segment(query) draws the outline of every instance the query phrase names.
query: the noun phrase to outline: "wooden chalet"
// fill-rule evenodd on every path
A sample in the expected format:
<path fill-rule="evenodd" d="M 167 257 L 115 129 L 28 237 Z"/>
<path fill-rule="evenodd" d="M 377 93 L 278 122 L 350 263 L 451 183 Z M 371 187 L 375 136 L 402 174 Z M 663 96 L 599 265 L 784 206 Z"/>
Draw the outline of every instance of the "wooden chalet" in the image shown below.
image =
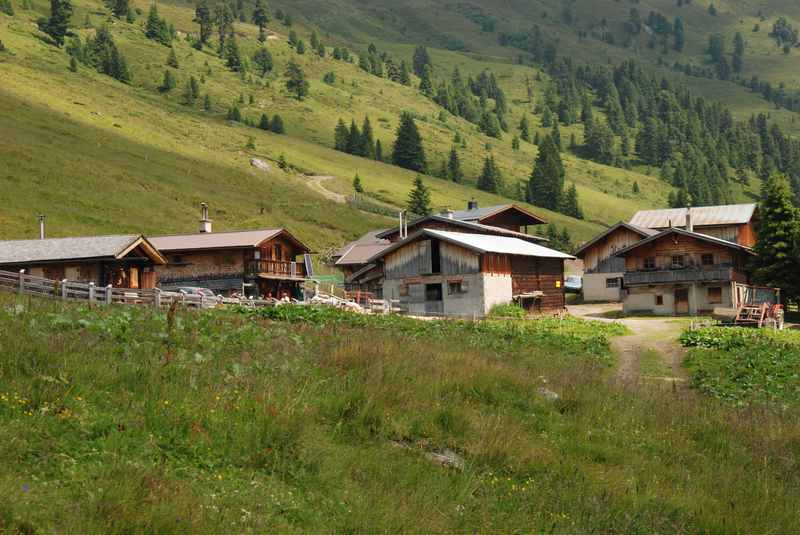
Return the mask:
<path fill-rule="evenodd" d="M 239 293 L 268 298 L 301 297 L 303 282 L 313 275 L 309 248 L 283 228 L 222 232 L 211 232 L 211 223 L 207 217 L 207 209 L 204 205 L 200 233 L 159 236 L 152 237 L 151 242 L 168 258 L 168 264 L 158 268 L 160 285 L 163 289 L 173 289 L 181 287 L 198 287 L 207 288 L 223 294 Z"/>
<path fill-rule="evenodd" d="M 54 280 L 68 280 L 104 286 L 110 285 L 122 288 L 149 289 L 155 287 L 157 282 L 156 270 L 168 261 L 149 240 L 141 235 L 112 235 L 107 236 L 77 237 L 0 241 L 0 269 L 8 271 L 24 270 L 27 274 Z"/>
<path fill-rule="evenodd" d="M 758 224 L 758 213 L 757 204 L 746 204 L 711 206 L 683 208 L 648 210 L 639 211 L 631 219 L 629 223 L 635 227 L 661 231 L 673 228 L 682 228 L 721 239 L 730 242 L 749 247 L 755 246 Z"/>
<path fill-rule="evenodd" d="M 689 230 L 672 228 L 644 239 L 616 253 L 626 263 L 623 278 L 623 306 L 625 313 L 642 312 L 662 315 L 711 313 L 718 308 L 732 309 L 737 307 L 737 293 L 740 286 L 747 284 L 748 278 L 745 269 L 749 259 L 754 253 L 750 247 Z"/>
<path fill-rule="evenodd" d="M 333 256 L 334 265 L 341 270 L 344 277 L 345 290 L 349 292 L 364 292 L 378 298 L 382 297 L 382 283 L 383 275 L 379 265 L 368 263 L 369 259 L 390 245 L 389 240 L 378 238 L 377 234 L 384 232 L 379 230 L 370 232 L 340 249 Z"/>
<path fill-rule="evenodd" d="M 494 305 L 518 302 L 531 311 L 542 312 L 559 311 L 564 308 L 564 261 L 574 257 L 516 237 L 421 228 L 401 241 L 397 240 L 367 261 L 381 265 L 383 273 L 383 298 L 388 299 L 399 299 L 401 307 L 410 314 L 423 315 L 467 317 L 484 317 Z"/>
<path fill-rule="evenodd" d="M 650 236 L 655 235 L 659 231 L 638 227 L 624 222 L 620 222 L 583 245 L 575 252 L 575 256 L 582 260 L 584 265 L 584 271 L 582 288 L 584 301 L 591 301 L 615 302 L 621 300 L 622 281 L 625 270 L 625 258 L 617 257 L 616 253 Z"/>

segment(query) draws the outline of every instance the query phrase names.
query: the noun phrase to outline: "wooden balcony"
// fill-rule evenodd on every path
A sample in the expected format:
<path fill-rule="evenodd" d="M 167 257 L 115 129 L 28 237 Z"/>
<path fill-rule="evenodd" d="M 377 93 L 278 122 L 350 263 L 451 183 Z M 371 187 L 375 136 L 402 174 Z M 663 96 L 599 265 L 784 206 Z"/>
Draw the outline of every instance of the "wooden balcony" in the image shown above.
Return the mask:
<path fill-rule="evenodd" d="M 700 269 L 694 268 L 667 270 L 639 271 L 624 273 L 624 286 L 678 283 L 708 282 L 727 281 L 739 281 L 742 277 L 731 267 L 715 267 L 707 269 Z"/>
<path fill-rule="evenodd" d="M 267 260 L 254 260 L 247 263 L 247 274 L 252 275 L 256 275 L 264 278 L 287 279 L 293 279 L 298 280 L 307 278 L 306 271 L 303 262 Z"/>

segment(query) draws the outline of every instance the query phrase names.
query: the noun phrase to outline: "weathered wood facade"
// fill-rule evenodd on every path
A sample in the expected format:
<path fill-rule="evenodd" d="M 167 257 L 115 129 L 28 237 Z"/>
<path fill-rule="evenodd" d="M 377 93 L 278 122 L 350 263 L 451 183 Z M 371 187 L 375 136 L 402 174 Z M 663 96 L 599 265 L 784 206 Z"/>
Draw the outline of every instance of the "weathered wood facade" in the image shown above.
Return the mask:
<path fill-rule="evenodd" d="M 694 314 L 711 312 L 716 308 L 730 308 L 734 306 L 734 288 L 736 283 L 746 283 L 748 279 L 745 270 L 748 259 L 753 254 L 751 248 L 701 234 L 678 229 L 670 229 L 621 251 L 619 255 L 625 262 L 623 302 L 625 311 L 640 311 L 659 314 Z"/>

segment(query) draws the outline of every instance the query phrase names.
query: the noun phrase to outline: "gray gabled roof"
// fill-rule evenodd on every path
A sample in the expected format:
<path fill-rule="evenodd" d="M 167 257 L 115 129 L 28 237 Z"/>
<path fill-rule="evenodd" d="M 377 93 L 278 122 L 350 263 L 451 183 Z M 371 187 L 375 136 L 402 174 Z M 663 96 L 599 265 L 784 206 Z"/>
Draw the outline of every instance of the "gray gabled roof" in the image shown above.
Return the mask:
<path fill-rule="evenodd" d="M 457 211 L 453 211 L 453 218 L 463 221 L 478 221 L 496 214 L 509 210 L 515 210 L 538 222 L 535 224 L 541 224 L 546 223 L 546 221 L 529 211 L 515 204 L 504 204 Z"/>
<path fill-rule="evenodd" d="M 710 206 L 648 210 L 639 211 L 630 219 L 630 224 L 640 227 L 656 229 L 665 229 L 671 226 L 686 227 L 686 214 L 691 210 L 693 227 L 741 224 L 747 224 L 753 217 L 757 208 L 756 203 L 745 204 Z"/>
<path fill-rule="evenodd" d="M 217 249 L 229 249 L 252 248 L 256 247 L 263 242 L 283 234 L 291 241 L 295 242 L 298 247 L 307 251 L 307 247 L 283 228 L 253 230 L 198 233 L 175 235 L 154 236 L 149 239 L 161 252 L 193 251 Z"/>
<path fill-rule="evenodd" d="M 421 237 L 436 238 L 463 247 L 479 254 L 491 253 L 544 258 L 567 259 L 574 259 L 573 256 L 527 241 L 513 237 L 453 232 L 428 229 L 421 229 L 400 242 L 395 242 L 366 261 L 372 263 L 390 253 Z"/>
<path fill-rule="evenodd" d="M 656 234 L 620 250 L 616 252 L 614 256 L 623 256 L 629 252 L 639 247 L 657 240 L 673 233 L 694 238 L 699 240 L 737 250 L 744 252 L 751 255 L 756 255 L 752 248 L 722 239 L 696 232 L 690 232 L 680 228 L 670 228 Z"/>
<path fill-rule="evenodd" d="M 618 223 L 609 228 L 605 231 L 584 244 L 575 252 L 575 256 L 580 257 L 583 252 L 590 247 L 606 237 L 610 235 L 620 228 L 624 228 L 638 234 L 643 238 L 658 234 L 657 230 L 639 227 L 625 222 L 618 222 Z"/>
<path fill-rule="evenodd" d="M 409 228 L 419 225 L 427 221 L 443 222 L 458 227 L 474 230 L 481 230 L 495 234 L 509 236 L 531 241 L 546 242 L 547 238 L 535 235 L 518 232 L 499 227 L 467 221 L 440 215 L 430 215 L 417 218 L 407 224 Z M 385 238 L 397 232 L 399 228 L 393 227 L 375 235 L 379 238 Z"/>
<path fill-rule="evenodd" d="M 108 236 L 75 237 L 22 240 L 0 241 L 0 264 L 4 265 L 55 262 L 74 260 L 103 259 L 120 259 L 136 246 L 143 245 L 159 263 L 164 259 L 142 235 L 113 235 Z"/>

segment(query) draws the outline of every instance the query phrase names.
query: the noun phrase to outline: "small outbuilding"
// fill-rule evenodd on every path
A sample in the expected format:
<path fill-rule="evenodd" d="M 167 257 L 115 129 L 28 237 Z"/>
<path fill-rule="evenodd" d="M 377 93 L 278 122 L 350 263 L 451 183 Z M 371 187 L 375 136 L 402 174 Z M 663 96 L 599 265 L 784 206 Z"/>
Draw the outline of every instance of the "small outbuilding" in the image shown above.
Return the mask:
<path fill-rule="evenodd" d="M 564 261 L 574 257 L 516 237 L 446 231 L 425 228 L 415 232 L 404 239 L 393 243 L 369 259 L 368 264 L 381 264 L 383 275 L 383 298 L 398 299 L 401 307 L 409 314 L 422 315 L 464 317 L 484 317 L 494 305 L 517 302 L 532 312 L 555 312 L 563 310 L 565 305 L 564 288 Z"/>

